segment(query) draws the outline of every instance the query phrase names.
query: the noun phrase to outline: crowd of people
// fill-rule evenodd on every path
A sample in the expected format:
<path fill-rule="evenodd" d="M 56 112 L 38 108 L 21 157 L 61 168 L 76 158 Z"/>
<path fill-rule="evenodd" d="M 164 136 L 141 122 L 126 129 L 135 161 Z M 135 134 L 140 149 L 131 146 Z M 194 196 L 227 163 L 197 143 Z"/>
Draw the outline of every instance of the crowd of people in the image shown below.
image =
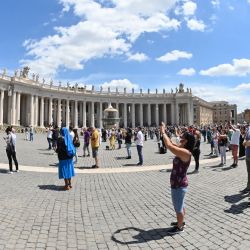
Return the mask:
<path fill-rule="evenodd" d="M 101 143 L 109 141 L 109 146 L 105 146 L 107 150 L 114 150 L 117 144 L 117 149 L 120 150 L 123 140 L 126 146 L 127 154 L 126 159 L 131 159 L 131 145 L 135 141 L 139 161 L 136 165 L 143 166 L 143 146 L 145 141 L 156 138 L 159 145 L 159 153 L 166 153 L 167 149 L 172 152 L 175 156 L 173 160 L 173 166 L 170 178 L 172 202 L 176 213 L 176 217 L 177 221 L 172 223 L 173 229 L 169 232 L 174 234 L 182 232 L 185 226 L 185 205 L 184 200 L 188 185 L 187 171 L 193 156 L 195 163 L 195 169 L 193 173 L 199 173 L 199 160 L 201 152 L 200 148 L 201 138 L 210 145 L 211 151 L 209 157 L 220 157 L 221 162 L 219 166 L 223 167 L 227 164 L 227 159 L 226 155 L 228 151 L 232 151 L 233 162 L 231 168 L 237 168 L 239 158 L 245 157 L 248 177 L 247 185 L 240 193 L 245 194 L 250 193 L 250 126 L 233 125 L 229 123 L 217 126 L 206 126 L 202 127 L 192 126 L 166 126 L 163 122 L 159 127 L 145 128 L 139 127 L 135 128 L 117 129 L 98 129 L 94 127 L 86 128 L 82 128 L 78 133 L 78 129 L 64 127 L 60 129 L 56 126 L 49 126 L 47 129 L 48 150 L 53 150 L 58 154 L 59 164 L 58 171 L 60 179 L 64 179 L 65 184 L 64 189 L 69 191 L 72 187 L 71 178 L 75 175 L 74 166 L 78 161 L 78 150 L 81 145 L 81 136 L 83 143 L 83 157 L 90 157 L 90 146 L 94 163 L 91 168 L 100 168 L 99 149 Z M 4 138 L 7 144 L 6 151 L 9 162 L 9 172 L 13 174 L 12 161 L 14 161 L 17 173 L 19 171 L 16 156 L 16 137 L 14 128 L 8 127 L 6 130 L 7 137 Z M 32 134 L 29 138 L 33 141 L 33 129 Z"/>

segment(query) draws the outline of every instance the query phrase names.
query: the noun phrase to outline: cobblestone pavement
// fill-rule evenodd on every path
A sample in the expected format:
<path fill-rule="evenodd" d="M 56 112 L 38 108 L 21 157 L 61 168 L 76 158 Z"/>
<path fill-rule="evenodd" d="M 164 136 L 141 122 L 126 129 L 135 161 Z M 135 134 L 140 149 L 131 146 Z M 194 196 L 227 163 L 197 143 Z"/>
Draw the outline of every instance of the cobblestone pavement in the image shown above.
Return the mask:
<path fill-rule="evenodd" d="M 58 161 L 56 153 L 52 150 L 47 150 L 48 146 L 46 136 L 46 134 L 35 134 L 33 142 L 27 141 L 24 140 L 24 134 L 17 134 L 17 158 L 20 165 L 30 166 L 51 167 L 55 167 Z M 132 160 L 126 160 L 127 152 L 124 144 L 122 145 L 122 149 L 106 150 L 107 143 L 103 142 L 101 145 L 99 152 L 101 165 L 102 168 L 109 168 L 128 167 L 135 166 L 139 161 L 135 144 L 131 147 L 132 151 Z M 149 140 L 144 143 L 143 153 L 144 157 L 144 166 L 162 165 L 171 163 L 173 157 L 171 153 L 169 152 L 163 155 L 158 153 L 158 145 L 156 140 Z M 78 150 L 79 159 L 76 167 L 85 168 L 91 167 L 94 163 L 92 157 L 82 157 L 83 153 L 83 148 L 82 138 L 80 147 Z M 2 138 L 0 142 L 0 162 L 8 164 L 8 162 L 5 150 L 5 143 Z M 202 150 L 201 159 L 207 158 L 206 156 L 210 151 L 209 145 L 202 142 Z M 4 134 L 0 134 L 0 139 L 4 136 Z M 91 148 L 90 153 L 91 155 Z"/>
<path fill-rule="evenodd" d="M 1 185 L 0 202 L 0 249 L 119 249 L 250 249 L 250 210 L 248 197 L 238 192 L 246 186 L 246 170 L 245 161 L 241 160 L 237 168 L 223 167 L 218 167 L 219 159 L 214 159 L 201 165 L 200 174 L 189 174 L 189 190 L 186 197 L 186 206 L 187 210 L 186 221 L 187 227 L 182 234 L 171 236 L 167 233 L 170 228 L 170 223 L 175 220 L 170 194 L 169 178 L 170 174 L 169 170 L 163 169 L 152 171 L 120 173 L 91 173 L 77 174 L 73 181 L 73 189 L 69 191 L 60 191 L 64 181 L 58 180 L 57 173 L 41 173 L 29 171 L 23 171 L 10 175 L 0 166 L 0 181 Z M 36 163 L 39 150 L 29 156 Z M 19 160 L 28 157 L 21 155 L 21 148 L 19 148 Z M 152 161 L 159 155 L 153 154 Z M 168 154 L 160 156 L 169 158 Z M 228 165 L 232 162 L 229 156 Z M 0 162 L 4 163 L 2 156 Z M 202 147 L 207 148 L 204 143 Z"/>

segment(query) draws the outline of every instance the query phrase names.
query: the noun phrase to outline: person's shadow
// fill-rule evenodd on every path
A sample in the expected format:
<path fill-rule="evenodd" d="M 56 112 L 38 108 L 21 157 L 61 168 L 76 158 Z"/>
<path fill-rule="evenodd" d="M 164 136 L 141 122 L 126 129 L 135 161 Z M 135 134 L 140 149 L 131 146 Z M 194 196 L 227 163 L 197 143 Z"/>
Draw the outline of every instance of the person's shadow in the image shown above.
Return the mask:
<path fill-rule="evenodd" d="M 136 244 L 143 243 L 154 240 L 158 240 L 162 239 L 167 236 L 171 236 L 169 233 L 169 232 L 173 227 L 145 230 L 133 227 L 128 227 L 126 228 L 120 229 L 113 233 L 111 239 L 112 240 L 117 243 L 123 245 Z M 131 233 L 136 232 L 137 234 L 133 236 L 131 240 L 125 241 L 118 239 L 121 238 L 122 240 L 122 236 L 120 237 L 119 238 L 119 234 L 122 234 L 123 231 L 128 231 Z"/>
<path fill-rule="evenodd" d="M 38 185 L 39 189 L 43 190 L 47 190 L 60 191 L 65 191 L 64 188 L 64 186 L 49 185 Z"/>
<path fill-rule="evenodd" d="M 250 206 L 250 202 L 242 202 L 238 204 L 235 204 L 247 197 L 249 197 L 249 195 L 247 194 L 233 194 L 235 195 L 226 196 L 224 197 L 225 201 L 232 204 L 230 208 L 224 210 L 225 213 L 240 214 L 244 212 L 244 210 Z"/>

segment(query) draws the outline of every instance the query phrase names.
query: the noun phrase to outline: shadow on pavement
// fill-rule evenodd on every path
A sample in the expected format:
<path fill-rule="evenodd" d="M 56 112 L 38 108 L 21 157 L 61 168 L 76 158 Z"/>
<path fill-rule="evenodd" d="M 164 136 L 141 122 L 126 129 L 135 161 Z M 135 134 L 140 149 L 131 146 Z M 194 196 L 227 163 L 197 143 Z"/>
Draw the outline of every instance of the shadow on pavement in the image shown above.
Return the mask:
<path fill-rule="evenodd" d="M 0 173 L 6 174 L 10 171 L 5 169 L 0 169 Z"/>
<path fill-rule="evenodd" d="M 113 241 L 119 244 L 125 245 L 142 243 L 147 242 L 154 240 L 158 240 L 162 239 L 167 236 L 170 236 L 169 232 L 172 228 L 173 227 L 165 228 L 153 229 L 149 230 L 145 230 L 133 227 L 127 227 L 129 228 L 120 229 L 113 233 L 112 237 L 111 238 Z M 138 234 L 133 236 L 132 235 L 132 239 L 127 241 L 117 239 L 119 238 L 123 239 L 122 235 L 120 238 L 119 235 L 120 233 L 121 235 L 123 231 L 130 234 L 134 233 L 134 232 Z"/>
<path fill-rule="evenodd" d="M 168 173 L 172 171 L 172 169 L 162 169 L 160 170 L 159 171 L 159 172 L 164 173 Z"/>
<path fill-rule="evenodd" d="M 127 167 L 132 166 L 137 166 L 137 164 L 123 164 L 123 166 L 129 166 Z"/>
<path fill-rule="evenodd" d="M 239 204 L 234 204 L 228 209 L 224 210 L 225 213 L 240 214 L 244 212 L 244 208 L 245 209 L 249 208 L 250 204 L 249 206 L 250 202 L 243 202 Z"/>
<path fill-rule="evenodd" d="M 199 172 L 198 172 L 194 170 L 195 171 L 188 172 L 187 175 L 199 174 Z"/>
<path fill-rule="evenodd" d="M 250 205 L 250 203 L 248 202 L 242 202 L 238 204 L 234 204 L 237 203 L 243 199 L 250 196 L 248 195 L 250 194 L 235 194 L 233 195 L 225 196 L 224 199 L 227 202 L 232 204 L 230 208 L 223 211 L 226 213 L 239 214 L 244 212 L 244 209 L 248 208 Z"/>
<path fill-rule="evenodd" d="M 64 188 L 64 186 L 49 185 L 38 185 L 39 189 L 44 190 L 48 190 L 61 191 L 65 191 Z"/>
<path fill-rule="evenodd" d="M 225 196 L 224 198 L 226 202 L 231 203 L 236 203 L 243 199 L 247 197 L 249 197 L 249 195 L 247 194 L 235 194 L 233 195 Z"/>
<path fill-rule="evenodd" d="M 59 165 L 59 163 L 55 163 L 53 164 L 49 164 L 49 166 L 58 167 Z"/>
<path fill-rule="evenodd" d="M 126 160 L 128 158 L 126 157 L 115 157 L 116 160 Z"/>

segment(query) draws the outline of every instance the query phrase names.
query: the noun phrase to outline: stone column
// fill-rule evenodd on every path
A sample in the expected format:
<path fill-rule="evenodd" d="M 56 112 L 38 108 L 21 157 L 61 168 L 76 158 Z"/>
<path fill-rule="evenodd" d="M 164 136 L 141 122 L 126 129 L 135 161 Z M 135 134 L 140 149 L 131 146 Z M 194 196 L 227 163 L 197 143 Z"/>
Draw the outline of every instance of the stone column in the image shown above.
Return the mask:
<path fill-rule="evenodd" d="M 13 91 L 12 96 L 11 112 L 11 125 L 16 125 L 16 93 L 17 92 Z"/>
<path fill-rule="evenodd" d="M 103 127 L 102 118 L 103 111 L 102 110 L 103 106 L 102 108 L 102 102 L 98 103 L 100 104 L 99 111 L 99 127 L 102 128 Z"/>
<path fill-rule="evenodd" d="M 138 104 L 140 105 L 140 115 L 139 113 L 140 117 L 140 125 L 142 128 L 143 124 L 143 104 L 142 103 Z"/>
<path fill-rule="evenodd" d="M 83 122 L 83 126 L 85 129 L 86 125 L 86 103 L 84 100 L 82 104 L 83 105 L 83 109 L 82 111 L 83 113 L 82 112 Z"/>
<path fill-rule="evenodd" d="M 74 107 L 74 127 L 77 128 L 78 128 L 78 104 L 77 100 L 75 100 Z"/>
<path fill-rule="evenodd" d="M 3 125 L 3 115 L 4 111 L 3 107 L 4 101 L 4 90 L 1 90 L 0 103 L 0 125 Z"/>
<path fill-rule="evenodd" d="M 160 126 L 159 125 L 159 105 L 157 104 L 155 104 L 155 108 L 156 106 L 155 110 L 156 114 L 155 112 L 155 119 L 156 127 Z"/>
<path fill-rule="evenodd" d="M 171 103 L 171 123 L 173 126 L 176 122 L 175 121 L 175 108 L 174 103 Z"/>
<path fill-rule="evenodd" d="M 69 128 L 69 124 L 71 122 L 69 121 L 70 115 L 70 108 L 69 107 L 70 103 L 68 99 L 66 101 L 66 127 Z"/>
<path fill-rule="evenodd" d="M 132 124 L 132 128 L 135 128 L 135 105 L 133 102 L 131 105 L 131 114 Z"/>
<path fill-rule="evenodd" d="M 61 123 L 62 118 L 61 114 L 62 110 L 61 105 L 61 99 L 58 99 L 57 112 L 57 123 L 58 127 L 61 127 L 61 125 L 62 121 Z"/>
<path fill-rule="evenodd" d="M 193 102 L 192 101 L 188 103 L 187 104 L 187 111 L 188 119 L 188 123 L 189 127 L 191 125 L 193 125 Z"/>
<path fill-rule="evenodd" d="M 41 97 L 40 102 L 40 127 L 42 127 L 43 129 L 44 125 L 44 97 Z"/>
<path fill-rule="evenodd" d="M 180 103 L 176 102 L 175 107 L 175 121 L 178 126 L 179 124 L 179 104 Z"/>
<path fill-rule="evenodd" d="M 16 108 L 16 125 L 20 126 L 20 108 L 21 100 L 21 96 L 20 92 L 17 93 Z"/>
<path fill-rule="evenodd" d="M 52 124 L 52 119 L 53 121 L 52 114 L 52 98 L 49 98 L 49 115 L 48 119 L 49 125 Z"/>
<path fill-rule="evenodd" d="M 34 122 L 34 126 L 38 126 L 38 115 L 39 111 L 38 110 L 39 106 L 38 101 L 38 97 L 36 94 L 35 99 L 35 109 Z"/>
<path fill-rule="evenodd" d="M 94 112 L 94 102 L 91 102 L 91 127 L 94 127 L 95 125 Z"/>
<path fill-rule="evenodd" d="M 34 106 L 33 108 L 34 101 L 34 97 L 32 94 L 30 97 L 30 124 L 28 125 L 33 126 L 34 126 Z"/>
<path fill-rule="evenodd" d="M 148 118 L 147 116 L 148 122 L 148 126 L 151 126 L 151 104 L 148 104 L 148 111 L 147 109 L 148 113 Z"/>
<path fill-rule="evenodd" d="M 127 128 L 127 105 L 128 104 L 124 103 L 124 115 L 123 113 L 124 117 L 123 115 L 124 123 L 124 127 Z"/>
<path fill-rule="evenodd" d="M 166 125 L 167 123 L 167 113 L 166 115 L 167 111 L 166 109 L 166 105 L 164 102 L 163 107 L 163 120 Z"/>

